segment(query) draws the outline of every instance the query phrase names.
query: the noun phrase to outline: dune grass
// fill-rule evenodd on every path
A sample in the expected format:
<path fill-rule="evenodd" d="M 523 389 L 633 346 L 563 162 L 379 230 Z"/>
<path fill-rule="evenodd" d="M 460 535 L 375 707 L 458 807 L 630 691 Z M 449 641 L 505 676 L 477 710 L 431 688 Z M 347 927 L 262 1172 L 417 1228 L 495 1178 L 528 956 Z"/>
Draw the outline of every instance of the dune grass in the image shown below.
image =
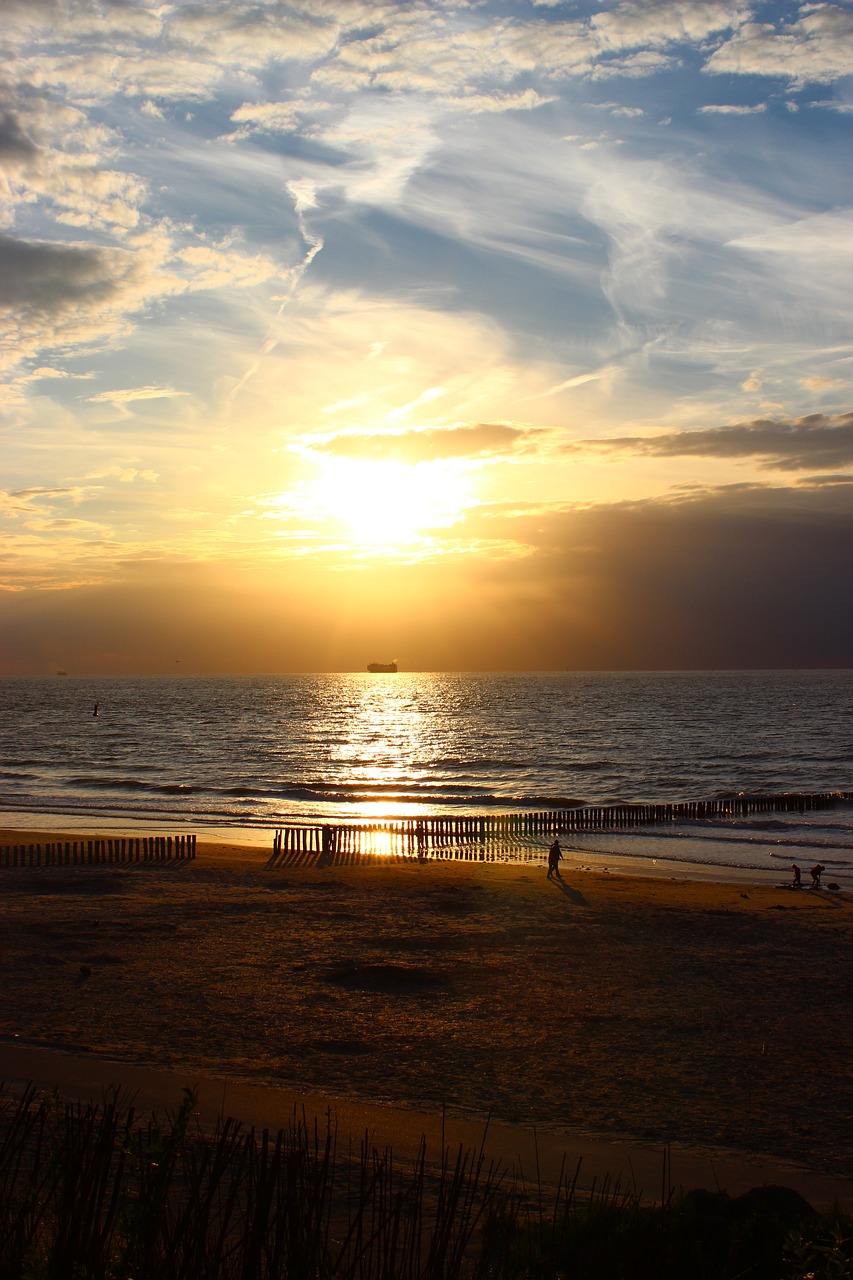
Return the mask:
<path fill-rule="evenodd" d="M 444 1149 L 430 1161 L 424 1141 L 415 1159 L 398 1166 L 390 1149 L 378 1150 L 365 1135 L 358 1148 L 340 1149 L 331 1115 L 321 1122 L 296 1112 L 285 1129 L 259 1132 L 223 1117 L 213 1131 L 203 1131 L 193 1118 L 197 1099 L 187 1090 L 174 1112 L 164 1117 L 137 1117 L 130 1099 L 113 1090 L 99 1105 L 74 1103 L 30 1088 L 20 1094 L 0 1092 L 0 1280 L 468 1280 L 736 1280 L 845 1280 L 853 1275 L 853 1221 L 836 1210 L 819 1216 L 795 1191 L 763 1187 L 736 1199 L 705 1192 L 674 1196 L 663 1183 L 659 1202 L 650 1205 L 608 1180 L 580 1196 L 575 1173 L 549 1192 L 486 1163 L 483 1150 Z"/>

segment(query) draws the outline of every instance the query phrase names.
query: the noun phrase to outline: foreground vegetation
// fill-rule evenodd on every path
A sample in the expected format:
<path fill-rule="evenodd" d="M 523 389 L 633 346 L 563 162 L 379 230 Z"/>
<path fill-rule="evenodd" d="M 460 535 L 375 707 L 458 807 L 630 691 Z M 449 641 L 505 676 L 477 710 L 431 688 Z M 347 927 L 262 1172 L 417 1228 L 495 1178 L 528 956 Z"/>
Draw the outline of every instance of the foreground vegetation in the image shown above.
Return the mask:
<path fill-rule="evenodd" d="M 258 1134 L 226 1118 L 210 1133 L 192 1122 L 196 1099 L 188 1090 L 172 1116 L 139 1120 L 129 1100 L 115 1093 L 98 1105 L 79 1105 L 30 1089 L 21 1096 L 0 1092 L 0 1280 L 456 1280 L 737 1280 L 853 1280 L 853 1220 L 838 1211 L 818 1215 L 795 1191 L 762 1187 L 734 1200 L 721 1193 L 664 1194 L 653 1206 L 608 1182 L 581 1197 L 576 1173 L 548 1195 L 486 1165 L 482 1151 L 443 1150 L 436 1165 L 429 1164 L 425 1147 L 404 1168 L 364 1140 L 358 1150 L 338 1151 L 334 1127 L 295 1115 L 286 1129 Z"/>

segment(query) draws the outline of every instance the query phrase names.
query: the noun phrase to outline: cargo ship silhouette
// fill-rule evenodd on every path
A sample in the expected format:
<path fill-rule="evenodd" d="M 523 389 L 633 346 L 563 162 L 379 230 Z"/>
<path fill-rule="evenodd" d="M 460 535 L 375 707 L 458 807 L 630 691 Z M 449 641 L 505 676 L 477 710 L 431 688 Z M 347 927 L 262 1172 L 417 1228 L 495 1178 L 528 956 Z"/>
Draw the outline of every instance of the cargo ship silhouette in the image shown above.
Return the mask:
<path fill-rule="evenodd" d="M 367 667 L 368 672 L 375 673 L 396 673 L 398 669 L 396 661 L 388 663 L 369 663 Z"/>

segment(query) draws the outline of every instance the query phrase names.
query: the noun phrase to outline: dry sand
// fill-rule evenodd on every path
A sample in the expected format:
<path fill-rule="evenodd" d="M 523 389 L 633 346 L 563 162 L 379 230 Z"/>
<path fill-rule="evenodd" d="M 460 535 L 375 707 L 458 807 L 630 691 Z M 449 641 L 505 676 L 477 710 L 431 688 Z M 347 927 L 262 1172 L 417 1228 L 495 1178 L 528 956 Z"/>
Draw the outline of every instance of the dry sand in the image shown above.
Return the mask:
<path fill-rule="evenodd" d="M 4 933 L 0 995 L 0 1075 L 16 1077 L 27 1045 L 87 1055 L 94 1079 L 104 1079 L 110 1062 L 143 1064 L 180 1074 L 283 1088 L 282 1097 L 336 1098 L 344 1105 L 383 1104 L 425 1114 L 442 1110 L 481 1125 L 485 1117 L 580 1147 L 620 1138 L 659 1152 L 668 1144 L 725 1159 L 762 1157 L 833 1175 L 843 1196 L 853 1173 L 850 1063 L 853 1044 L 853 899 L 847 892 L 793 892 L 776 886 L 610 875 L 564 862 L 562 883 L 547 882 L 544 866 L 437 862 L 383 865 L 268 867 L 264 849 L 203 845 L 194 864 L 153 868 L 80 868 L 0 871 Z M 42 1071 L 81 1060 L 54 1053 Z M 17 833 L 0 831 L 0 843 L 14 843 Z"/>

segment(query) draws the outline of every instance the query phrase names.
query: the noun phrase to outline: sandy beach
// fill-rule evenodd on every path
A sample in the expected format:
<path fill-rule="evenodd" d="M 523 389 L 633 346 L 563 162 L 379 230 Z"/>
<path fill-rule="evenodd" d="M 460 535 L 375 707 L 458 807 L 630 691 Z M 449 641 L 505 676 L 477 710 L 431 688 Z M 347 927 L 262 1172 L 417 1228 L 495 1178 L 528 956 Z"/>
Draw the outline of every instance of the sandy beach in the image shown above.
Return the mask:
<path fill-rule="evenodd" d="M 853 1094 L 849 1067 L 853 1045 L 853 898 L 845 891 L 793 892 L 773 884 L 630 875 L 567 858 L 561 882 L 548 882 L 543 866 L 446 862 L 270 867 L 265 848 L 201 843 L 195 863 L 153 868 L 61 868 L 2 870 L 4 941 L 0 995 L 0 1067 L 29 1048 L 53 1051 L 52 1063 L 89 1061 L 99 1080 L 110 1063 L 278 1089 L 419 1113 L 513 1126 L 577 1144 L 622 1141 L 659 1152 L 667 1145 L 716 1158 L 788 1162 L 846 1183 L 853 1175 Z M 0 844 L 16 842 L 20 832 L 0 831 Z"/>

